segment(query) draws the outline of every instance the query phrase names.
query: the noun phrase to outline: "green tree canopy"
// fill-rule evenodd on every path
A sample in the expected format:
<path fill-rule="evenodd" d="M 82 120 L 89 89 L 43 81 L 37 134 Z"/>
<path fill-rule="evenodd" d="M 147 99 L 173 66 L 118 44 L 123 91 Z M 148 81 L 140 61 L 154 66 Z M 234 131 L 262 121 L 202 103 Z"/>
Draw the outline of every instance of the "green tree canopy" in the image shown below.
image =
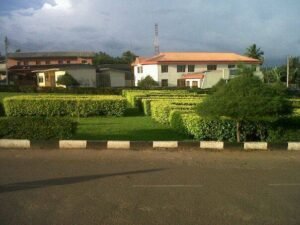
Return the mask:
<path fill-rule="evenodd" d="M 129 51 L 124 51 L 126 52 L 122 53 L 121 57 L 114 57 L 104 52 L 102 52 L 96 53 L 95 58 L 94 56 L 93 63 L 94 65 L 109 64 L 131 64 L 135 59 L 137 57 L 133 52 Z"/>
<path fill-rule="evenodd" d="M 292 109 L 290 103 L 286 100 L 285 95 L 281 88 L 274 87 L 263 83 L 259 78 L 252 75 L 243 75 L 229 81 L 226 85 L 220 85 L 218 89 L 213 94 L 208 96 L 198 107 L 198 112 L 202 117 L 221 118 L 229 118 L 236 121 L 237 141 L 240 142 L 240 124 L 242 121 L 253 120 L 274 120 L 281 116 L 291 113 Z"/>
<path fill-rule="evenodd" d="M 67 73 L 64 75 L 59 77 L 56 83 L 60 85 L 65 85 L 67 87 L 73 86 L 77 86 L 79 85 L 78 81 L 69 74 Z"/>
<path fill-rule="evenodd" d="M 264 60 L 264 52 L 260 49 L 262 48 L 258 48 L 256 44 L 253 44 L 249 46 L 246 50 L 245 55 L 252 58 L 257 59 L 261 61 L 262 64 Z"/>
<path fill-rule="evenodd" d="M 152 77 L 148 75 L 149 76 L 147 76 L 143 79 L 138 82 L 138 86 L 143 88 L 147 88 L 154 87 L 159 85 L 158 82 L 155 81 Z"/>

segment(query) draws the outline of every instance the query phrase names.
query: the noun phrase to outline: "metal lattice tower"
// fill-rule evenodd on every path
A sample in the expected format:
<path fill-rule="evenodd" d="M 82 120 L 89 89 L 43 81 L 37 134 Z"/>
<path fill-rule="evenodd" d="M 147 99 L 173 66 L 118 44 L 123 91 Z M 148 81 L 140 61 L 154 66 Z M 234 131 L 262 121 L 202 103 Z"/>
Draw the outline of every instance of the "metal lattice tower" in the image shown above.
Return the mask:
<path fill-rule="evenodd" d="M 158 55 L 160 52 L 159 42 L 158 33 L 158 25 L 156 22 L 155 27 L 155 31 L 154 46 L 154 51 L 155 55 Z"/>

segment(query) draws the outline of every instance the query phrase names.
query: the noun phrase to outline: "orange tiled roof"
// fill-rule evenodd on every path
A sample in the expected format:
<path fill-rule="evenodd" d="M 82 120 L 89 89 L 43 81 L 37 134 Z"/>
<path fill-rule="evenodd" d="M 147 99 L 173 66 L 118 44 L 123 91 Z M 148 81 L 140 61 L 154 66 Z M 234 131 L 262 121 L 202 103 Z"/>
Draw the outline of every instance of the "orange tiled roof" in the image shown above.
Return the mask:
<path fill-rule="evenodd" d="M 260 64 L 260 61 L 256 59 L 234 53 L 227 53 L 207 52 L 163 52 L 158 55 L 151 57 L 137 57 L 136 61 L 132 64 L 134 65 L 138 65 L 139 64 L 143 65 L 152 64 L 157 64 L 170 63 L 168 64 L 177 63 L 190 63 L 188 62 L 195 63 L 195 62 L 200 63 L 245 63 Z"/>
<path fill-rule="evenodd" d="M 194 73 L 192 74 L 184 74 L 182 77 L 182 79 L 202 79 L 206 76 L 202 73 Z"/>

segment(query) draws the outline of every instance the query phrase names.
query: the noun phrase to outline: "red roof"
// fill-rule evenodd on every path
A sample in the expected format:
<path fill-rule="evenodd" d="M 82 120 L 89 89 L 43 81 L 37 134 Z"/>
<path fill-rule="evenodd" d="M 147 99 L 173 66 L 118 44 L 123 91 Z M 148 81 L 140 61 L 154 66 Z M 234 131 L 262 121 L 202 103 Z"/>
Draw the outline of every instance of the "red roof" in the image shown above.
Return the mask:
<path fill-rule="evenodd" d="M 192 74 L 184 74 L 182 77 L 182 79 L 202 79 L 206 76 L 202 73 L 194 73 Z"/>
<path fill-rule="evenodd" d="M 175 64 L 183 63 L 181 64 L 192 63 L 204 64 L 211 63 L 225 63 L 223 64 L 232 63 L 241 63 L 258 64 L 262 63 L 258 60 L 245 56 L 234 53 L 226 53 L 204 52 L 163 52 L 159 54 L 152 57 L 137 57 L 133 65 L 139 65 L 160 64 L 164 64 L 164 63 L 168 64 L 177 63 Z"/>

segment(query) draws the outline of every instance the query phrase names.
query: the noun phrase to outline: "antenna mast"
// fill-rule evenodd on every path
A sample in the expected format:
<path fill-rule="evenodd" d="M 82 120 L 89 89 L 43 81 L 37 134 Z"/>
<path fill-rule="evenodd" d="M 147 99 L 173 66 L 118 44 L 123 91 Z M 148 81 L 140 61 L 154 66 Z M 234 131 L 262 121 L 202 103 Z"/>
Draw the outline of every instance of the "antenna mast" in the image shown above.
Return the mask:
<path fill-rule="evenodd" d="M 158 25 L 156 22 L 155 27 L 155 34 L 154 45 L 154 49 L 155 55 L 158 55 L 160 52 L 159 42 L 158 33 Z"/>
<path fill-rule="evenodd" d="M 4 45 L 5 43 L 5 55 L 6 69 L 6 82 L 7 86 L 9 84 L 8 75 L 8 46 L 9 44 L 7 36 L 5 36 Z"/>

